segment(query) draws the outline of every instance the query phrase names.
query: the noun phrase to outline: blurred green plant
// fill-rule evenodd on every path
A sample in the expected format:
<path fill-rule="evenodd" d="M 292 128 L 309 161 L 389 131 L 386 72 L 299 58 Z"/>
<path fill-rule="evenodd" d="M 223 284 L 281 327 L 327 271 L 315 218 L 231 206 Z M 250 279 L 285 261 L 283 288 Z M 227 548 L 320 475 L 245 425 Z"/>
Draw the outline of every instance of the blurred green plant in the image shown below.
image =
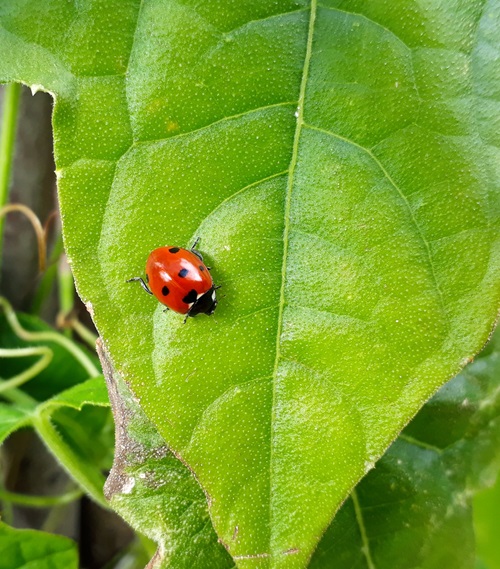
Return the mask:
<path fill-rule="evenodd" d="M 38 531 L 13 529 L 0 522 L 0 569 L 20 569 L 31 567 L 38 569 L 50 569 L 56 568 L 78 569 L 78 555 L 76 544 L 68 538 Z"/>

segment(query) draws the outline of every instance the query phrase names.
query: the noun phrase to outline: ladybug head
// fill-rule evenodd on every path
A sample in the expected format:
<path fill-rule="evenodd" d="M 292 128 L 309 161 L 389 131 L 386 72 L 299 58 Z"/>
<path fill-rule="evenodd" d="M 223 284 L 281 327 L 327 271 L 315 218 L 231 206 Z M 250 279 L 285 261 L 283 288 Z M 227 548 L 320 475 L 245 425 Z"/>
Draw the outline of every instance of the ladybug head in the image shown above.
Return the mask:
<path fill-rule="evenodd" d="M 217 303 L 215 288 L 213 285 L 208 291 L 201 296 L 194 302 L 189 311 L 189 316 L 195 316 L 202 313 L 204 314 L 211 315 L 214 313 Z"/>

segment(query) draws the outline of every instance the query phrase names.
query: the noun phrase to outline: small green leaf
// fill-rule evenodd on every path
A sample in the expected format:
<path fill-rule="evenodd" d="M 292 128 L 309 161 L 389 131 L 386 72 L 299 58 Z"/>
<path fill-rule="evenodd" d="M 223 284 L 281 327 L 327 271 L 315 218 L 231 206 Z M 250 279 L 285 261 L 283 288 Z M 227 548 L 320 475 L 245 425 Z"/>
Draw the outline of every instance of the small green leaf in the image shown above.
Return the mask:
<path fill-rule="evenodd" d="M 82 461 L 91 467 L 99 467 L 103 470 L 109 470 L 111 465 L 114 442 L 112 418 L 109 411 L 109 399 L 105 383 L 102 375 L 77 385 L 61 393 L 39 406 L 38 413 L 54 424 L 61 436 L 65 439 L 67 446 L 80 456 Z"/>
<path fill-rule="evenodd" d="M 102 471 L 110 464 L 110 457 L 113 441 L 109 420 L 108 400 L 102 377 L 96 377 L 73 387 L 38 406 L 32 417 L 32 424 L 42 439 L 61 464 L 89 495 L 104 507 L 106 506 L 102 491 L 105 479 Z M 101 411 L 98 407 L 105 407 Z"/>
<path fill-rule="evenodd" d="M 13 529 L 0 521 L 0 569 L 78 569 L 78 551 L 75 543 L 68 538 L 39 531 Z"/>
<path fill-rule="evenodd" d="M 30 424 L 30 413 L 24 410 L 4 403 L 0 403 L 0 444 L 13 432 L 25 426 Z"/>
<path fill-rule="evenodd" d="M 45 412 L 52 411 L 59 407 L 70 407 L 76 410 L 81 410 L 84 405 L 88 405 L 106 407 L 110 405 L 105 383 L 102 376 L 98 376 L 87 380 L 59 393 L 44 403 L 38 408 Z"/>

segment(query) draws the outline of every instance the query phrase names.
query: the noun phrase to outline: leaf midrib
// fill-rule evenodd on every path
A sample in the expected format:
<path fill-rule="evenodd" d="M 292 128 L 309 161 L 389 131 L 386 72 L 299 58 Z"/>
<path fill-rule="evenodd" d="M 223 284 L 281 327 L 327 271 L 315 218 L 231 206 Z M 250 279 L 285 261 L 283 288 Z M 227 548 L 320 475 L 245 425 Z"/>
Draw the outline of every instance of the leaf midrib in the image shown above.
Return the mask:
<path fill-rule="evenodd" d="M 273 444 L 274 438 L 273 427 L 275 423 L 275 410 L 277 375 L 281 355 L 280 350 L 283 321 L 283 314 L 285 302 L 285 290 L 287 265 L 291 200 L 295 170 L 297 163 L 299 142 L 304 121 L 304 110 L 305 96 L 308 79 L 317 6 L 317 0 L 311 0 L 307 42 L 297 108 L 297 123 L 295 131 L 290 164 L 289 169 L 284 211 L 283 251 L 282 274 L 277 325 L 276 352 L 272 378 L 272 390 L 270 436 L 270 453 L 269 457 L 270 467 L 269 490 L 269 541 L 271 546 L 271 534 L 273 526 L 273 498 L 274 494 L 272 486 L 273 476 Z"/>

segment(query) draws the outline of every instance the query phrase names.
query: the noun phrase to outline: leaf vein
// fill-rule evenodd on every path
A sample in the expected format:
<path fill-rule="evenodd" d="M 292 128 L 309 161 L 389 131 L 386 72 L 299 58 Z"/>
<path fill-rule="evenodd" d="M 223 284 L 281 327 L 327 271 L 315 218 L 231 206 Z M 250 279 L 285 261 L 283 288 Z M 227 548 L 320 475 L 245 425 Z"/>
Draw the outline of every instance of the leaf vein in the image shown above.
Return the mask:
<path fill-rule="evenodd" d="M 424 442 L 420 440 L 400 432 L 398 439 L 414 446 L 427 450 L 435 452 L 438 454 L 442 454 L 443 450 L 440 448 L 430 444 Z"/>
<path fill-rule="evenodd" d="M 283 323 L 283 316 L 285 301 L 285 288 L 287 265 L 288 244 L 290 225 L 291 197 L 295 170 L 297 162 L 299 142 L 304 121 L 304 110 L 305 96 L 310 64 L 317 6 L 317 0 L 311 0 L 307 40 L 302 77 L 299 94 L 297 114 L 297 123 L 294 137 L 291 160 L 289 170 L 284 212 L 283 251 L 283 259 L 281 275 L 281 282 L 278 318 L 277 322 L 276 353 L 273 372 L 273 379 L 271 409 L 270 440 L 270 453 L 269 457 L 270 471 L 269 478 L 270 482 L 269 487 L 270 498 L 269 503 L 269 527 L 271 532 L 273 527 L 273 490 L 272 486 L 273 476 L 273 450 L 276 398 L 276 390 L 277 376 L 280 357 L 280 345 Z"/>
<path fill-rule="evenodd" d="M 411 221 L 425 250 L 427 262 L 434 288 L 438 297 L 439 303 L 449 329 L 450 324 L 447 310 L 444 301 L 443 294 L 439 285 L 436 274 L 432 254 L 430 242 L 426 238 L 416 219 L 414 213 L 406 196 L 395 182 L 381 162 L 371 150 L 351 140 L 326 129 L 312 125 L 304 123 L 304 127 L 336 138 L 356 147 L 366 153 L 374 161 L 390 184 L 394 188 L 401 199 L 407 211 Z"/>
<path fill-rule="evenodd" d="M 204 221 L 212 215 L 225 204 L 233 199 L 238 195 L 249 189 L 259 185 L 268 181 L 286 174 L 288 170 L 283 171 L 279 172 L 260 179 L 245 186 L 237 190 L 233 193 L 224 199 L 207 214 L 204 217 Z"/>
<path fill-rule="evenodd" d="M 134 142 L 135 145 L 147 144 L 164 142 L 173 140 L 202 132 L 216 125 L 249 115 L 255 113 L 269 109 L 283 107 L 289 105 L 297 105 L 296 101 L 284 101 L 246 110 L 236 114 L 223 117 L 201 127 L 188 131 L 179 133 L 175 135 L 171 136 L 154 139 L 142 139 Z"/>
<path fill-rule="evenodd" d="M 330 11 L 357 17 L 364 20 L 373 25 L 385 31 L 394 38 L 405 47 L 408 51 L 412 51 L 412 47 L 411 47 L 400 37 L 393 31 L 388 28 L 382 24 L 368 17 L 364 14 L 360 12 L 356 12 L 345 10 L 338 8 L 321 4 L 318 4 L 318 7 Z"/>
<path fill-rule="evenodd" d="M 366 559 L 368 569 L 376 569 L 372 558 L 367 534 L 362 513 L 362 511 L 357 494 L 356 490 L 354 488 L 351 494 L 354 506 L 356 519 L 360 530 L 362 543 L 362 551 Z"/>

